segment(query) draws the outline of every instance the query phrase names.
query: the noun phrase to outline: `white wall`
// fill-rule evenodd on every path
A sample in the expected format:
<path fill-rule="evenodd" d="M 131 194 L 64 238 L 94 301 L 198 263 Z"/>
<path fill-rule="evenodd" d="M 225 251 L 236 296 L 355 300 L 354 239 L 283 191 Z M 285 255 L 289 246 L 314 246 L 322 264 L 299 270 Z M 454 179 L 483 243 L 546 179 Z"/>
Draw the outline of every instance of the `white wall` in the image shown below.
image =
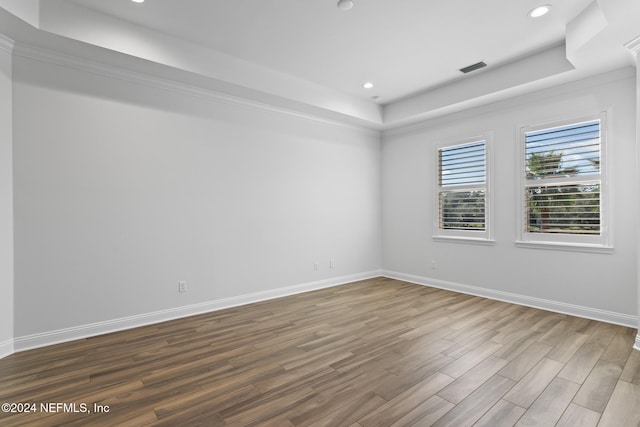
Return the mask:
<path fill-rule="evenodd" d="M 636 108 L 635 112 L 636 116 L 636 182 L 640 187 L 640 106 L 640 57 L 637 56 L 639 52 L 635 52 L 636 74 Z M 638 306 L 640 308 L 640 251 L 639 249 L 637 256 L 636 264 L 637 272 L 636 281 L 639 291 L 637 292 Z M 639 322 L 636 327 L 638 330 L 634 346 L 635 349 L 640 350 L 640 315 L 639 317 Z M 640 188 L 638 187 L 636 195 L 636 209 L 640 210 Z M 638 242 L 637 248 L 640 247 L 640 228 L 636 232 L 637 244 Z"/>
<path fill-rule="evenodd" d="M 383 133 L 382 147 L 377 132 L 287 114 L 187 90 L 174 90 L 105 76 L 77 69 L 19 56 L 13 57 L 13 106 L 4 92 L 11 91 L 10 56 L 2 58 L 0 120 L 7 123 L 0 134 L 4 179 L 0 179 L 0 199 L 14 205 L 0 215 L 0 231 L 14 232 L 14 253 L 0 254 L 0 261 L 11 267 L 15 257 L 15 279 L 1 282 L 3 296 L 13 294 L 14 305 L 1 298 L 0 343 L 15 336 L 17 350 L 99 332 L 180 314 L 180 307 L 210 307 L 243 301 L 241 296 L 268 297 L 281 292 L 324 286 L 379 272 L 381 264 L 385 273 L 465 291 L 479 291 L 493 297 L 523 297 L 522 303 L 551 302 L 551 308 L 622 322 L 637 318 L 636 265 L 636 210 L 627 195 L 639 192 L 633 177 L 635 152 L 635 74 L 625 70 Z M 614 255 L 516 248 L 516 135 L 519 126 L 605 110 L 610 110 Z M 433 144 L 490 130 L 494 136 L 495 246 L 432 242 Z M 186 279 L 190 291 L 178 295 L 177 281 Z M 329 258 L 336 260 L 336 268 L 329 269 Z"/>
<path fill-rule="evenodd" d="M 383 139 L 383 270 L 389 275 L 437 285 L 628 324 L 634 326 L 637 313 L 636 282 L 636 233 L 637 213 L 634 209 L 634 196 L 638 191 L 634 177 L 635 161 L 635 76 L 633 70 L 626 69 L 589 80 L 563 86 L 423 123 L 418 126 L 386 132 Z M 612 212 L 614 254 L 600 254 L 520 248 L 515 247 L 517 186 L 516 155 L 518 129 L 522 126 L 599 112 L 609 108 Z M 495 246 L 436 242 L 432 240 L 434 164 L 434 145 L 440 142 L 475 136 L 484 131 L 493 131 L 494 145 Z M 431 260 L 437 261 L 437 269 L 432 269 Z"/>
<path fill-rule="evenodd" d="M 0 48 L 0 358 L 13 351 L 13 316 L 14 312 L 13 301 L 13 202 L 12 135 L 12 57 L 9 52 Z"/>
<path fill-rule="evenodd" d="M 117 319 L 302 284 L 327 283 L 380 269 L 380 138 L 378 132 L 317 121 L 245 105 L 138 84 L 21 57 L 14 58 L 15 255 L 16 266 L 15 325 L 17 341 L 33 335 Z M 189 292 L 178 294 L 177 281 L 187 280 Z M 329 269 L 329 259 L 335 259 L 335 268 Z"/>

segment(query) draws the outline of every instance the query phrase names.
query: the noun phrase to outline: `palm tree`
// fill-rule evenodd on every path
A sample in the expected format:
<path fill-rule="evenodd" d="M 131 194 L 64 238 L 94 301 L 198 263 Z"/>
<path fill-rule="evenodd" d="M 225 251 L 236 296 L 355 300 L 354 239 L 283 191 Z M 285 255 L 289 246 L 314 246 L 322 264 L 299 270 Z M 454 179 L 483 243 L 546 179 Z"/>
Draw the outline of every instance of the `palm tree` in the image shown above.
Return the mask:
<path fill-rule="evenodd" d="M 570 176 L 578 174 L 577 168 L 573 167 L 562 168 L 562 163 L 563 152 L 557 153 L 553 150 L 541 153 L 531 153 L 527 159 L 527 179 L 537 179 Z M 531 226 L 532 218 L 532 214 L 539 213 L 540 217 L 540 231 L 545 232 L 549 227 L 551 216 L 549 206 L 550 202 L 557 201 L 561 193 L 569 191 L 574 192 L 570 187 L 541 187 L 532 189 L 533 193 L 529 198 L 530 205 L 528 222 Z"/>
<path fill-rule="evenodd" d="M 538 153 L 531 153 L 527 160 L 527 177 L 530 179 L 567 176 L 576 175 L 578 171 L 576 167 L 561 168 L 563 153 L 557 153 L 553 150 L 548 152 Z"/>

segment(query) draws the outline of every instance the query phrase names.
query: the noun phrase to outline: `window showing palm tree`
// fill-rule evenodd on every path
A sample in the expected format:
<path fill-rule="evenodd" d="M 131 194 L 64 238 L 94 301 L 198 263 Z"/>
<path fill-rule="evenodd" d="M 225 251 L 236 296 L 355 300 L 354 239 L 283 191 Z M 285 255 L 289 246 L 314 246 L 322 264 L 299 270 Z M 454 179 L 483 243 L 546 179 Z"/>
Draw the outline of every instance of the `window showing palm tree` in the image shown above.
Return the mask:
<path fill-rule="evenodd" d="M 525 133 L 526 173 L 525 199 L 526 231 L 530 233 L 599 234 L 601 230 L 600 187 L 600 120 L 594 120 L 588 122 Z"/>

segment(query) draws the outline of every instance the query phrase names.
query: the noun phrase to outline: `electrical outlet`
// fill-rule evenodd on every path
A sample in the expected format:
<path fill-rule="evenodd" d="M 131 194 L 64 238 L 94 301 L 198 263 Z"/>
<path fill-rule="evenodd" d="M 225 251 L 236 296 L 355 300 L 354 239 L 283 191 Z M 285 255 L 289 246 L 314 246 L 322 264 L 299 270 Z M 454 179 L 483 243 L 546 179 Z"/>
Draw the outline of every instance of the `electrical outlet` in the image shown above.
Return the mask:
<path fill-rule="evenodd" d="M 314 271 L 318 271 L 319 269 L 319 264 L 320 263 L 316 262 L 314 264 Z"/>
<path fill-rule="evenodd" d="M 187 282 L 185 281 L 179 281 L 178 284 L 178 289 L 179 293 L 184 293 L 188 291 Z"/>
<path fill-rule="evenodd" d="M 432 260 L 431 263 L 431 268 L 433 269 L 437 269 L 437 262 L 436 260 Z"/>
<path fill-rule="evenodd" d="M 335 268 L 335 260 L 331 259 L 330 262 L 330 268 Z"/>

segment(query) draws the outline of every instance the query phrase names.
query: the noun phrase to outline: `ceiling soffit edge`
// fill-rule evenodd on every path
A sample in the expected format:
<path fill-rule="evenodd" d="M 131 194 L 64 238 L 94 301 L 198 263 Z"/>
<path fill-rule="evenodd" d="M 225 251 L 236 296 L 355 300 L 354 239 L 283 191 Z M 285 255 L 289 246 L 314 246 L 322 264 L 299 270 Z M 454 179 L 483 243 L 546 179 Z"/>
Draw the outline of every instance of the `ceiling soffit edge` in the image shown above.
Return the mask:
<path fill-rule="evenodd" d="M 228 102 L 238 103 L 332 123 L 344 123 L 350 126 L 378 131 L 391 129 L 418 121 L 449 114 L 499 100 L 518 95 L 523 91 L 540 90 L 540 80 L 572 70 L 563 66 L 568 63 L 567 52 L 563 52 L 562 58 L 554 54 L 553 61 L 545 64 L 540 62 L 532 68 L 538 71 L 518 81 L 511 81 L 521 73 L 505 73 L 506 68 L 525 68 L 526 63 L 531 64 L 532 58 L 542 53 L 565 48 L 557 46 L 542 52 L 491 68 L 433 89 L 384 105 L 375 105 L 380 112 L 380 119 L 373 119 L 367 114 L 363 116 L 354 111 L 343 110 L 338 99 L 333 105 L 322 105 L 293 99 L 230 83 L 167 64 L 157 63 L 41 30 L 36 29 L 39 39 L 51 37 L 65 44 L 64 53 L 59 54 L 50 48 L 57 43 L 44 43 L 42 48 L 23 43 L 16 37 L 17 45 L 7 36 L 0 35 L 0 49 L 24 56 L 72 67 L 121 79 L 138 81 L 173 90 L 179 90 Z M 640 49 L 640 36 L 624 46 L 636 55 Z M 158 67 L 172 68 L 172 72 L 153 73 Z M 87 52 L 99 62 L 84 57 Z M 521 92 L 515 93 L 508 89 L 518 87 Z M 109 65 L 112 58 L 118 58 L 114 65 Z"/>
<path fill-rule="evenodd" d="M 635 69 L 630 65 L 625 67 L 594 75 L 590 75 L 577 78 L 572 78 L 567 81 L 563 79 L 534 91 L 529 91 L 480 105 L 473 109 L 467 109 L 429 117 L 418 121 L 413 121 L 385 129 L 382 133 L 383 138 L 410 135 L 423 132 L 435 126 L 451 124 L 486 113 L 509 109 L 524 105 L 531 102 L 536 102 L 553 97 L 563 96 L 570 93 L 627 79 L 634 79 L 636 75 Z"/>
<path fill-rule="evenodd" d="M 139 71 L 111 65 L 78 56 L 71 55 L 11 40 L 0 33 L 0 50 L 5 46 L 12 48 L 10 52 L 15 56 L 48 63 L 84 72 L 100 75 L 106 77 L 153 87 L 159 89 L 207 99 L 226 104 L 260 109 L 335 126 L 351 128 L 351 129 L 379 134 L 379 129 L 371 125 L 351 122 L 349 117 L 339 117 L 337 113 L 333 113 L 334 117 L 330 117 L 322 111 L 306 112 L 304 106 L 294 105 L 287 101 L 288 106 L 279 105 L 272 99 L 258 100 L 259 96 L 244 96 L 233 94 L 231 90 L 222 91 L 215 88 L 209 88 L 197 83 L 190 84 L 186 78 L 182 80 L 152 74 L 149 70 Z M 158 67 L 165 68 L 169 67 L 161 64 L 148 64 L 154 68 Z M 189 73 L 178 69 L 180 75 L 185 76 Z M 118 55 L 125 55 L 118 53 L 114 53 Z"/>

